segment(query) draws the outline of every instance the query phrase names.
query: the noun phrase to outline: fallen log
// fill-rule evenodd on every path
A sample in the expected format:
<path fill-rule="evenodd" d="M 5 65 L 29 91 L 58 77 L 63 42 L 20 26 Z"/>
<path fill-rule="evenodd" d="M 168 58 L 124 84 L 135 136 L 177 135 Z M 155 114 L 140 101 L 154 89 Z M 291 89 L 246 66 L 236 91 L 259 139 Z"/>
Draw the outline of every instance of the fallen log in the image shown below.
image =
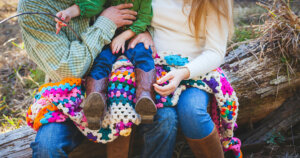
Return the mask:
<path fill-rule="evenodd" d="M 300 87 L 300 69 L 298 64 L 298 69 L 294 69 L 295 73 L 293 74 L 288 74 L 284 65 L 277 56 L 271 53 L 266 54 L 262 57 L 260 52 L 251 52 L 254 47 L 258 47 L 257 43 L 250 45 L 242 45 L 237 49 L 229 53 L 225 59 L 225 63 L 222 67 L 230 81 L 234 89 L 236 90 L 240 105 L 239 108 L 239 113 L 237 121 L 239 125 L 249 124 L 251 128 L 254 123 L 266 117 L 271 112 L 275 110 L 282 105 L 283 102 L 294 94 L 296 88 Z"/>
<path fill-rule="evenodd" d="M 22 128 L 0 135 L 0 157 L 3 158 L 31 158 L 32 156 L 32 151 L 30 147 L 30 143 L 35 139 L 36 132 L 30 128 L 28 127 L 22 127 Z M 87 139 L 85 139 L 82 144 L 75 149 L 69 156 L 70 158 L 95 157 L 105 157 L 106 155 L 105 151 L 106 149 L 105 145 L 91 142 Z"/>
<path fill-rule="evenodd" d="M 258 153 L 260 152 L 269 146 L 275 145 L 279 148 L 277 152 L 287 152 L 287 150 L 293 150 L 290 152 L 295 152 L 299 154 L 300 148 L 300 89 L 298 89 L 294 95 L 294 96 L 286 100 L 282 106 L 269 114 L 267 117 L 257 123 L 256 127 L 252 130 L 244 133 L 239 136 L 243 143 L 242 149 L 245 155 L 246 154 Z M 285 150 L 284 147 L 289 147 Z"/>

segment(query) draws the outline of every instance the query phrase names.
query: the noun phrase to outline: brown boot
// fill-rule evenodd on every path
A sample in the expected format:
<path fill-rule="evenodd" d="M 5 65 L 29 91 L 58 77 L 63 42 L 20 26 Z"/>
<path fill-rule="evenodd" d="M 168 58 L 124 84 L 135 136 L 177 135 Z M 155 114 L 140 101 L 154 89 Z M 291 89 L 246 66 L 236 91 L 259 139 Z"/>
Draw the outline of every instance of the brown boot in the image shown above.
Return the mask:
<path fill-rule="evenodd" d="M 107 150 L 106 148 L 107 154 L 107 158 L 128 158 L 130 145 L 130 141 L 131 135 L 130 136 L 124 137 L 125 136 L 120 136 L 115 140 L 113 142 L 107 143 Z"/>
<path fill-rule="evenodd" d="M 142 123 L 151 123 L 153 122 L 153 118 L 157 111 L 155 103 L 154 104 L 155 94 L 153 84 L 155 83 L 156 79 L 156 71 L 157 70 L 153 69 L 148 72 L 146 72 L 142 70 L 137 68 L 136 70 L 135 68 L 136 76 L 136 83 L 137 87 L 136 92 L 136 104 L 135 109 L 138 114 L 141 115 L 142 121 Z"/>
<path fill-rule="evenodd" d="M 108 78 L 104 78 L 99 80 L 96 80 L 91 77 L 87 77 L 86 82 L 86 96 L 87 96 L 84 103 L 84 108 L 83 106 L 84 113 L 87 119 L 88 124 L 88 128 L 93 129 L 93 130 L 100 129 L 104 115 L 106 111 L 107 90 L 108 82 Z"/>
<path fill-rule="evenodd" d="M 224 155 L 222 147 L 220 141 L 219 135 L 215 127 L 213 131 L 211 134 L 204 138 L 200 139 L 194 139 L 186 138 L 189 145 L 196 158 L 224 158 Z"/>

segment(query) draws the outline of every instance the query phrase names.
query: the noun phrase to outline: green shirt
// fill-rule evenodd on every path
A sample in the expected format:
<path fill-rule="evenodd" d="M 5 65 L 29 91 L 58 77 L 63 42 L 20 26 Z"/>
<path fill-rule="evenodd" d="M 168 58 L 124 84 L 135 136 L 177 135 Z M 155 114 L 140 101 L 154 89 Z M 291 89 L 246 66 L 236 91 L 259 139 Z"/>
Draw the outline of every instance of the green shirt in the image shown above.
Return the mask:
<path fill-rule="evenodd" d="M 81 11 L 81 16 L 86 17 L 91 17 L 99 14 L 103 9 L 107 7 L 114 6 L 125 3 L 133 3 L 133 8 L 130 9 L 134 10 L 138 13 L 136 21 L 130 26 L 125 29 L 130 29 L 137 34 L 141 33 L 146 31 L 147 26 L 150 26 L 153 14 L 151 4 L 152 0 L 75 0 L 75 2 L 79 7 Z"/>
<path fill-rule="evenodd" d="M 110 43 L 112 38 L 115 34 L 116 26 L 112 21 L 104 17 L 99 17 L 92 26 L 89 26 L 90 19 L 82 17 L 74 18 L 69 22 L 69 26 L 74 29 L 77 34 L 81 37 L 82 41 L 77 40 L 75 35 L 66 27 L 62 28 L 62 30 L 57 36 L 55 27 L 56 23 L 53 17 L 42 15 L 25 15 L 20 17 L 19 18 L 19 25 L 20 25 L 26 50 L 30 58 L 55 82 L 63 79 L 64 78 L 71 77 L 82 78 L 92 65 L 95 58 L 101 51 L 104 46 Z M 55 15 L 59 11 L 63 10 L 74 4 L 74 1 L 70 0 L 19 0 L 18 12 L 47 12 Z"/>

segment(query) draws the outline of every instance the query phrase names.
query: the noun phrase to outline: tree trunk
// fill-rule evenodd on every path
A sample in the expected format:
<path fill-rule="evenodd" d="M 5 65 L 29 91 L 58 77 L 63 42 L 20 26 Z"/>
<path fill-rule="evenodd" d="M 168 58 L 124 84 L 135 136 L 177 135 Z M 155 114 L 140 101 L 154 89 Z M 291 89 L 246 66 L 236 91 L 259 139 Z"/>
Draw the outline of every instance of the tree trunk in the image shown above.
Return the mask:
<path fill-rule="evenodd" d="M 240 139 L 242 140 L 243 144 L 242 150 L 244 151 L 244 154 L 258 153 L 263 150 L 265 146 L 272 145 L 279 145 L 281 150 L 285 151 L 284 147 L 286 146 L 290 149 L 295 149 L 291 152 L 300 151 L 300 87 L 294 96 L 290 98 L 286 101 L 284 103 L 281 107 L 276 110 L 272 112 L 264 119 L 257 123 L 258 125 L 256 128 L 246 133 L 240 134 Z"/>
<path fill-rule="evenodd" d="M 248 123 L 252 126 L 252 124 L 264 118 L 271 112 L 281 106 L 284 101 L 295 93 L 295 89 L 300 87 L 300 79 L 299 64 L 297 70 L 295 70 L 295 74 L 288 74 L 286 66 L 282 63 L 279 58 L 270 53 L 260 58 L 260 52 L 249 52 L 253 47 L 257 47 L 257 45 L 243 45 L 234 51 L 230 52 L 225 59 L 225 63 L 222 67 L 229 79 L 238 96 L 240 105 L 237 122 L 241 125 Z M 287 81 L 290 77 L 291 81 Z"/>

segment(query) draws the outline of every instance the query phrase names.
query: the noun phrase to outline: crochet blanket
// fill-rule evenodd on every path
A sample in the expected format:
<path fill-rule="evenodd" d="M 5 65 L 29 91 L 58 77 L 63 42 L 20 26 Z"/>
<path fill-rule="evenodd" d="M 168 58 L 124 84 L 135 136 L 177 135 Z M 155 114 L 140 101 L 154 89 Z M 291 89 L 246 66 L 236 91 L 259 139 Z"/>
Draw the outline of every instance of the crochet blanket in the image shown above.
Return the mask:
<path fill-rule="evenodd" d="M 100 143 L 105 143 L 113 141 L 119 136 L 130 136 L 132 124 L 139 125 L 141 121 L 140 116 L 134 111 L 135 101 L 135 90 L 136 89 L 134 68 L 128 59 L 120 59 L 115 63 L 109 80 L 108 93 L 108 111 L 105 115 L 101 129 L 97 130 L 92 130 L 87 128 L 87 122 L 82 109 L 83 104 L 81 104 L 84 98 L 85 92 L 82 79 L 68 78 L 56 83 L 48 83 L 41 86 L 38 93 L 36 94 L 34 103 L 29 107 L 26 119 L 28 125 L 37 130 L 44 124 L 55 122 L 62 122 L 70 118 L 78 128 L 89 140 Z M 189 87 L 196 87 L 214 95 L 210 107 L 210 114 L 219 132 L 224 151 L 232 150 L 236 157 L 243 157 L 240 151 L 241 143 L 238 138 L 233 137 L 233 131 L 237 127 L 236 122 L 239 102 L 235 92 L 228 81 L 223 71 L 219 67 L 215 70 L 208 73 L 204 76 L 200 76 L 193 79 L 182 81 L 174 93 L 166 97 L 156 94 L 156 104 L 157 108 L 176 106 L 180 95 L 182 91 Z M 178 55 L 168 52 L 161 52 L 160 57 L 156 57 L 155 61 L 157 73 L 157 79 L 159 79 L 172 69 L 183 66 L 189 62 L 189 58 Z M 162 85 L 168 84 L 164 82 Z"/>

